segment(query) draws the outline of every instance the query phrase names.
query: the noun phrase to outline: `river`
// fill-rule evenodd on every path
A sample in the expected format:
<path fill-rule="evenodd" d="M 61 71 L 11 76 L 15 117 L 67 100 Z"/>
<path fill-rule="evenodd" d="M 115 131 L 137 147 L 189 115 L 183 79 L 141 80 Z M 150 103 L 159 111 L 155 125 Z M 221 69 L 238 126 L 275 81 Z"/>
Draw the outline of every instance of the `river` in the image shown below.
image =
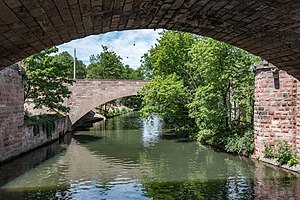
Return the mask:
<path fill-rule="evenodd" d="M 0 167 L 0 199 L 35 199 L 123 199 L 243 199 L 300 199 L 300 183 L 298 175 L 273 166 L 254 161 L 246 158 L 219 152 L 195 142 L 188 142 L 172 139 L 161 139 L 161 134 L 164 130 L 162 121 L 158 117 L 154 117 L 151 121 L 147 121 L 134 114 L 129 114 L 95 124 L 93 130 L 78 132 L 72 135 L 68 134 L 65 139 L 36 150 Z"/>

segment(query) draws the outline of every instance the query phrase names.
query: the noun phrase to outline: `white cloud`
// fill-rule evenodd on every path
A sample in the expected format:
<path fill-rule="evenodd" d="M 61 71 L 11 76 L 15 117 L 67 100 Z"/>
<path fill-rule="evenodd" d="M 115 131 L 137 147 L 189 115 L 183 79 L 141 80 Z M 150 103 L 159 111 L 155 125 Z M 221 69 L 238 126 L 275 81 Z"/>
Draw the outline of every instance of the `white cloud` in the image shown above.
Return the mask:
<path fill-rule="evenodd" d="M 140 62 L 141 56 L 149 50 L 157 41 L 159 34 L 162 30 L 152 30 L 146 29 L 144 30 L 116 31 L 98 35 L 94 35 L 72 41 L 58 46 L 59 52 L 66 51 L 73 55 L 74 48 L 76 48 L 77 54 L 77 58 L 81 60 L 86 64 L 89 64 L 89 59 L 90 55 L 95 54 L 100 54 L 102 50 L 101 44 L 102 45 L 108 46 L 110 50 L 112 50 L 122 57 L 122 63 L 127 64 L 132 68 L 136 68 L 140 66 Z"/>

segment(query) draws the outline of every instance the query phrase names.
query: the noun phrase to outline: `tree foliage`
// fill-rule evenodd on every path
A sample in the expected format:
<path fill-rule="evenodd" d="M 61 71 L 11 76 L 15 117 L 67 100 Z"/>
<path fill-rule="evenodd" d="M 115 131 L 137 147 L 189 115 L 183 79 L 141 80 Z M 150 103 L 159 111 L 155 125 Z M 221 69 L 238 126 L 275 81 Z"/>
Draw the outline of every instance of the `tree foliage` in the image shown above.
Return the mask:
<path fill-rule="evenodd" d="M 142 68 L 147 73 L 149 77 L 155 78 L 156 76 L 165 75 L 175 74 L 183 80 L 185 85 L 189 87 L 189 89 L 195 89 L 196 87 L 194 79 L 197 79 L 198 74 L 194 72 L 193 66 L 189 64 L 191 60 L 189 52 L 193 44 L 199 40 L 198 36 L 192 34 L 176 31 L 163 31 L 157 45 L 148 52 L 148 54 L 145 54 L 142 59 Z"/>
<path fill-rule="evenodd" d="M 92 55 L 90 58 L 90 64 L 87 69 L 87 78 L 96 79 L 122 79 L 124 76 L 123 71 L 124 73 L 125 69 L 122 62 L 121 61 L 122 58 L 119 56 L 114 52 L 109 50 L 107 46 L 102 46 L 103 50 L 104 51 L 100 53 L 102 54 Z"/>
<path fill-rule="evenodd" d="M 67 112 L 68 108 L 63 104 L 64 98 L 68 98 L 71 92 L 70 92 L 66 84 L 71 84 L 74 82 L 68 78 L 69 73 L 68 66 L 63 63 L 57 62 L 51 54 L 55 53 L 59 50 L 55 47 L 51 47 L 39 53 L 33 55 L 29 57 L 22 61 L 22 65 L 24 66 L 28 80 L 24 88 L 25 92 L 25 99 L 32 99 L 34 104 L 35 104 L 35 108 L 42 108 L 43 105 L 52 111 L 61 112 Z"/>
<path fill-rule="evenodd" d="M 102 46 L 103 51 L 99 54 L 90 56 L 90 63 L 87 69 L 87 78 L 96 79 L 142 79 L 144 78 L 141 69 L 137 69 L 137 70 L 131 68 L 127 65 L 122 64 L 122 58 L 113 51 L 109 50 L 110 49 L 106 46 Z"/>
<path fill-rule="evenodd" d="M 193 96 L 193 92 L 196 88 L 194 80 L 197 76 L 189 63 L 191 59 L 189 53 L 189 51 L 194 43 L 198 40 L 197 36 L 186 33 L 174 31 L 165 31 L 161 33 L 161 37 L 158 44 L 143 56 L 142 69 L 153 82 L 145 86 L 142 94 L 144 95 L 143 99 L 145 107 L 140 112 L 145 116 L 149 116 L 151 111 L 160 114 L 169 125 L 169 126 L 174 127 L 177 133 L 181 135 L 187 135 L 187 129 L 193 129 L 194 120 L 189 115 L 187 106 L 191 101 Z"/>
<path fill-rule="evenodd" d="M 184 85 L 182 80 L 178 79 L 175 74 L 165 75 L 160 76 L 156 76 L 154 80 L 149 84 L 148 84 L 142 89 L 141 93 L 144 97 L 143 98 L 143 102 L 144 106 L 142 109 L 142 113 L 144 117 L 148 117 L 155 113 L 159 113 L 164 119 L 167 122 L 175 128 L 179 128 L 185 126 L 188 113 L 186 106 L 189 101 L 189 97 L 186 91 L 188 89 Z"/>
<path fill-rule="evenodd" d="M 66 66 L 67 67 L 66 71 L 67 69 L 68 76 L 69 78 L 73 78 L 74 64 L 74 59 L 68 52 L 64 51 L 54 56 L 54 59 L 53 57 L 54 62 L 60 63 Z M 84 79 L 86 76 L 86 65 L 82 62 L 84 61 L 78 60 L 76 58 L 76 78 L 80 79 Z"/>
<path fill-rule="evenodd" d="M 251 124 L 253 116 L 253 95 L 254 83 L 253 64 L 256 58 L 242 50 L 233 46 L 207 38 L 205 38 L 194 45 L 190 52 L 192 59 L 191 65 L 197 66 L 197 73 L 199 73 L 202 79 L 195 93 L 195 97 L 190 105 L 190 116 L 196 119 L 197 124 L 200 130 L 208 130 L 213 133 L 221 132 L 225 133 L 236 128 L 240 128 L 239 125 L 244 125 Z"/>
<path fill-rule="evenodd" d="M 175 121 L 195 121 L 194 125 L 189 124 L 189 134 L 193 134 L 193 130 L 198 129 L 198 136 L 207 140 L 207 138 L 217 138 L 222 135 L 226 137 L 230 134 L 236 134 L 237 132 L 242 135 L 247 129 L 251 128 L 253 116 L 253 95 L 254 83 L 253 64 L 258 58 L 240 49 L 224 43 L 205 37 L 174 31 L 164 31 L 158 41 L 159 43 L 143 56 L 142 70 L 147 72 L 152 82 L 143 89 L 145 108 L 142 109 L 142 113 L 147 116 L 149 112 L 155 112 L 165 117 L 168 121 L 177 124 L 181 124 Z M 178 101 L 182 102 L 179 107 Z M 185 131 L 188 129 L 181 129 Z"/>

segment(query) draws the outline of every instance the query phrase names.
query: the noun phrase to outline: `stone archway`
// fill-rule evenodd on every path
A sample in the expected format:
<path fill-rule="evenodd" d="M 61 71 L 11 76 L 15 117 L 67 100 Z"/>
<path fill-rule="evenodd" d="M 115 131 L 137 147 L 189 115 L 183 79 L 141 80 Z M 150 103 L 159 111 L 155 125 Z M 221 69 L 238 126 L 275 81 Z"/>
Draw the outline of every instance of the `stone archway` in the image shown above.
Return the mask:
<path fill-rule="evenodd" d="M 297 38 L 300 38 L 300 21 L 299 2 L 291 0 L 278 1 L 270 0 L 261 1 L 257 0 L 242 1 L 222 0 L 170 0 L 166 1 L 144 0 L 113 0 L 109 1 L 97 0 L 68 0 L 64 1 L 52 0 L 41 1 L 37 0 L 5 0 L 0 2 L 0 69 L 1 69 L 32 54 L 54 45 L 58 45 L 72 40 L 90 35 L 120 30 L 155 28 L 162 28 L 189 32 L 207 36 L 237 46 L 262 57 L 295 77 L 300 79 L 300 42 Z"/>
<path fill-rule="evenodd" d="M 138 91 L 146 84 L 148 83 L 148 81 L 144 81 L 114 80 L 77 80 L 71 87 L 70 85 L 70 90 L 72 93 L 70 97 L 66 102 L 68 107 L 70 107 L 69 116 L 72 125 L 74 124 L 87 113 L 98 106 L 113 100 L 129 96 L 134 96 L 138 95 Z"/>
<path fill-rule="evenodd" d="M 259 56 L 292 75 L 300 80 L 300 2 L 293 0 L 250 0 L 246 1 L 230 0 L 167 0 L 163 1 L 151 0 L 69 0 L 62 1 L 57 0 L 2 0 L 0 4 L 0 79 L 2 89 L 0 96 L 6 96 L 0 100 L 0 142 L 0 152 L 15 155 L 20 151 L 15 151 L 22 143 L 23 128 L 24 124 L 22 106 L 22 94 L 21 79 L 16 72 L 6 67 L 28 56 L 54 45 L 58 45 L 85 36 L 119 30 L 159 28 L 189 32 L 210 37 L 239 47 Z M 17 126 L 16 130 L 12 130 L 12 126 Z"/>

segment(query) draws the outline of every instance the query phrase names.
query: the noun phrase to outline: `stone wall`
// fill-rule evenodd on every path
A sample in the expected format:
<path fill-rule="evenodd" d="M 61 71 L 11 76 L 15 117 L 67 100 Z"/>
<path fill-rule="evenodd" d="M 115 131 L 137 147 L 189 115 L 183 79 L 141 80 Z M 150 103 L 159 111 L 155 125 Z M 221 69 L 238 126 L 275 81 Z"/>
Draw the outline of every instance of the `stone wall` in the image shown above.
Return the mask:
<path fill-rule="evenodd" d="M 6 68 L 0 71 L 0 161 L 13 156 L 17 155 L 22 151 L 23 141 L 22 141 L 24 126 L 24 112 L 23 103 L 24 101 L 22 81 L 22 76 L 20 76 L 17 70 L 17 65 L 15 65 Z"/>
<path fill-rule="evenodd" d="M 41 127 L 39 134 L 33 134 L 33 127 L 24 125 L 24 94 L 22 80 L 22 76 L 18 74 L 17 65 L 14 65 L 6 68 L 0 72 L 0 162 L 1 162 L 19 155 L 20 154 L 33 149 L 46 143 L 54 140 L 58 138 L 61 134 L 66 132 L 68 124 L 69 123 L 68 118 L 64 118 L 60 119 L 55 122 L 55 131 L 51 135 L 44 133 Z"/>
<path fill-rule="evenodd" d="M 36 148 L 44 145 L 60 138 L 65 134 L 68 128 L 67 123 L 68 125 L 68 119 L 66 116 L 65 118 L 61 118 L 56 120 L 55 123 L 55 128 L 53 132 L 47 132 L 42 126 L 38 126 L 38 132 L 34 131 L 34 127 L 31 125 L 24 125 L 23 124 L 24 128 L 23 132 L 17 137 L 21 137 L 20 142 L 18 142 L 7 147 L 7 149 L 4 149 L 2 154 L 0 156 L 0 163 L 7 160 L 17 156 L 23 153 L 27 152 Z M 14 135 L 13 131 L 10 135 Z"/>
<path fill-rule="evenodd" d="M 25 126 L 24 135 L 23 133 L 22 142 L 22 148 L 23 152 L 25 152 L 35 148 L 43 145 L 47 143 L 57 139 L 64 134 L 66 129 L 65 125 L 66 119 L 64 118 L 62 118 L 55 121 L 55 128 L 54 132 L 51 133 L 47 133 L 46 130 L 44 130 L 42 126 L 39 126 L 37 135 L 35 132 L 34 134 L 33 126 Z"/>
<path fill-rule="evenodd" d="M 256 64 L 255 89 L 254 121 L 254 132 L 256 152 L 256 156 L 260 157 L 263 156 L 264 147 L 264 143 L 276 140 L 287 140 L 290 145 L 300 152 L 300 146 L 299 142 L 300 137 L 297 130 L 300 129 L 299 107 L 300 103 L 300 84 L 298 80 L 288 74 L 284 71 L 279 70 L 273 65 L 265 61 L 263 61 Z"/>

